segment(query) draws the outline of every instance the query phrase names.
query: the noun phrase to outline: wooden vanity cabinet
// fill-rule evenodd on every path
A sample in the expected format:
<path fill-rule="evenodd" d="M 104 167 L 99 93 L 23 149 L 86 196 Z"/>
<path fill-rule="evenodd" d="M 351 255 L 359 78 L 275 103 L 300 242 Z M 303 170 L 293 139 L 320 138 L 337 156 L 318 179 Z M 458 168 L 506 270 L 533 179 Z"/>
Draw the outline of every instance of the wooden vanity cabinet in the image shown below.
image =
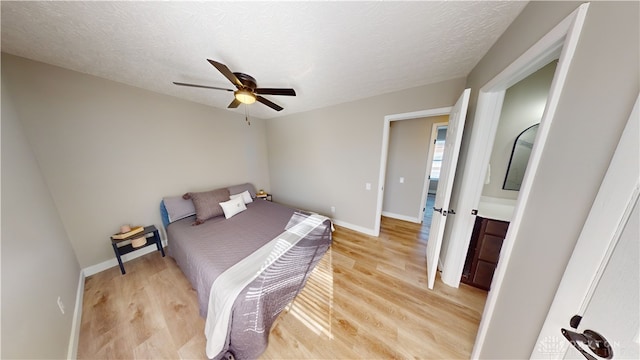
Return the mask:
<path fill-rule="evenodd" d="M 493 276 L 499 257 L 500 251 L 510 222 L 502 221 L 484 218 L 478 216 L 476 220 L 461 280 L 462 282 L 482 289 L 489 290 Z"/>

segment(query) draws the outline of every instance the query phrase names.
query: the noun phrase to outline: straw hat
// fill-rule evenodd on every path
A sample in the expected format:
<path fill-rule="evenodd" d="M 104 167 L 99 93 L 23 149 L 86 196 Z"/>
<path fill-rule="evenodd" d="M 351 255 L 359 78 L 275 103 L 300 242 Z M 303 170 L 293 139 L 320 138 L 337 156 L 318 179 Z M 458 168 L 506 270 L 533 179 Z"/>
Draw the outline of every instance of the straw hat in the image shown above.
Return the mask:
<path fill-rule="evenodd" d="M 146 244 L 146 237 L 142 236 L 144 237 L 141 237 L 134 239 L 131 240 L 131 243 L 134 248 L 137 248 L 142 246 Z"/>

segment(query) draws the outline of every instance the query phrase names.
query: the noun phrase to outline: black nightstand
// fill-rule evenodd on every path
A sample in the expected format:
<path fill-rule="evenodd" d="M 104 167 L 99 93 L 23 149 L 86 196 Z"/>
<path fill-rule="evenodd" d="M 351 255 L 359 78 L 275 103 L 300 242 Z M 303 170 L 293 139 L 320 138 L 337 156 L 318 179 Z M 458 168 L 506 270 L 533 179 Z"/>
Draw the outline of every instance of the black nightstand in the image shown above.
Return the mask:
<path fill-rule="evenodd" d="M 268 201 L 272 202 L 272 194 L 266 193 L 262 195 L 256 195 L 256 198 L 259 199 Z"/>
<path fill-rule="evenodd" d="M 165 257 L 165 253 L 163 248 L 158 230 L 154 225 L 146 226 L 143 231 L 126 238 L 118 240 L 111 238 L 111 242 L 118 261 L 121 272 L 123 275 L 126 273 L 121 259 L 121 256 L 154 244 L 157 246 L 157 250 L 161 252 L 163 257 Z M 125 245 L 119 246 L 119 244 L 123 243 L 127 240 L 130 240 L 142 237 L 142 236 L 146 237 L 146 243 L 139 247 L 133 247 L 131 243 Z"/>

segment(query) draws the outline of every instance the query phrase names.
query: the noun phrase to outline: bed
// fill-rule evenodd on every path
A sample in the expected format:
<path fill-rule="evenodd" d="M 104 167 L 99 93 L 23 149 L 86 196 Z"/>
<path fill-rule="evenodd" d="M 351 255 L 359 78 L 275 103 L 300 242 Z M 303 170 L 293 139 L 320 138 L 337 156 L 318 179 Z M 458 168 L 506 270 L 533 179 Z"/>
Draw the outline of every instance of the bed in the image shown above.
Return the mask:
<path fill-rule="evenodd" d="M 175 260 L 197 293 L 200 315 L 206 319 L 207 357 L 215 359 L 234 357 L 238 359 L 256 358 L 266 349 L 270 328 L 280 312 L 300 292 L 312 270 L 328 249 L 331 242 L 331 221 L 327 218 L 256 198 L 255 188 L 250 184 L 243 184 L 223 189 L 216 189 L 218 196 L 214 201 L 229 199 L 223 202 L 223 215 L 213 216 L 203 221 L 199 193 L 188 193 L 183 197 L 165 197 L 161 203 L 161 211 L 168 239 L 168 252 Z M 246 208 L 228 217 L 226 210 L 232 201 L 239 208 Z"/>

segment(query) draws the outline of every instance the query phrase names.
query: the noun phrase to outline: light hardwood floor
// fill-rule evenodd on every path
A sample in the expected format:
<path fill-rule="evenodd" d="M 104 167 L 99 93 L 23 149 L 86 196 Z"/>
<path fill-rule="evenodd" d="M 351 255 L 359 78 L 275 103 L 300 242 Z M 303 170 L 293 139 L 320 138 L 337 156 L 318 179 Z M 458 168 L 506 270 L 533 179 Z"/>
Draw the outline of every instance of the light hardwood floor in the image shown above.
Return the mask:
<path fill-rule="evenodd" d="M 261 359 L 307 359 L 468 358 L 472 349 L 487 292 L 462 284 L 459 289 L 450 288 L 438 281 L 433 292 L 426 290 L 425 255 L 427 230 L 420 225 L 383 217 L 380 237 L 372 237 L 336 226 L 332 247 L 316 268 L 304 289 L 279 317 L 271 330 L 269 345 Z M 127 274 L 122 277 L 117 266 L 86 279 L 78 359 L 205 359 L 204 320 L 199 317 L 196 294 L 176 264 L 169 256 L 163 258 L 157 251 L 126 263 Z"/>

